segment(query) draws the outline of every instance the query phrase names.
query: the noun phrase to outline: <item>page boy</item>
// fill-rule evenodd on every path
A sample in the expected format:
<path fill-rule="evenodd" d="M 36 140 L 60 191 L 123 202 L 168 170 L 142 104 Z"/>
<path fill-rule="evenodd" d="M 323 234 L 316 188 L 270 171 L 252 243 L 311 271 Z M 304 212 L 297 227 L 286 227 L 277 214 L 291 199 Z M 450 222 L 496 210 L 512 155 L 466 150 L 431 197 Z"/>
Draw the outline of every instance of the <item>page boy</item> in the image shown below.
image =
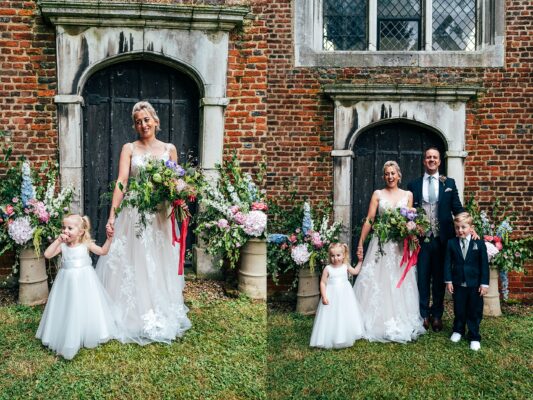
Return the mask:
<path fill-rule="evenodd" d="M 468 339 L 472 350 L 476 351 L 480 349 L 480 341 L 479 326 L 482 318 L 483 306 L 483 296 L 488 292 L 489 273 L 488 257 L 486 247 L 482 239 L 474 240 L 471 234 L 473 230 L 473 219 L 466 211 L 457 215 L 454 219 L 456 238 L 449 239 L 445 255 L 444 278 L 448 291 L 453 294 L 454 308 L 454 315 L 453 332 L 450 338 L 451 342 L 458 342 L 465 333 L 465 323 L 468 328 Z"/>

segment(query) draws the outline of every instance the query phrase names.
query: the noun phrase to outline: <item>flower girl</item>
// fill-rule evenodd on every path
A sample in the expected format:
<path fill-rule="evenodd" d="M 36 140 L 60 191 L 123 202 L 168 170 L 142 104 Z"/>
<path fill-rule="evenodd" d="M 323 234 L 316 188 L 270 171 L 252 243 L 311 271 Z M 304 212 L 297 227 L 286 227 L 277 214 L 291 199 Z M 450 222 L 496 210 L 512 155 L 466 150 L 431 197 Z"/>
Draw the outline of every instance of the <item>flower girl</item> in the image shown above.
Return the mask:
<path fill-rule="evenodd" d="M 62 262 L 51 292 L 36 334 L 37 338 L 41 339 L 42 343 L 67 359 L 72 359 L 81 347 L 92 348 L 115 337 L 117 330 L 115 320 L 112 316 L 110 301 L 93 268 L 89 252 L 99 255 L 104 255 L 108 253 L 111 243 L 110 235 L 102 247 L 98 246 L 91 240 L 89 219 L 85 216 L 70 214 L 63 219 L 63 230 L 57 239 L 45 250 L 44 255 L 48 259 L 62 253 Z"/>
<path fill-rule="evenodd" d="M 325 348 L 342 348 L 352 346 L 355 341 L 362 337 L 362 320 L 359 307 L 355 295 L 348 279 L 348 274 L 357 275 L 362 267 L 360 261 L 355 268 L 348 265 L 348 248 L 346 244 L 331 243 L 328 250 L 331 264 L 326 266 L 323 271 L 320 283 L 321 302 L 318 306 L 310 342 L 310 346 Z"/>

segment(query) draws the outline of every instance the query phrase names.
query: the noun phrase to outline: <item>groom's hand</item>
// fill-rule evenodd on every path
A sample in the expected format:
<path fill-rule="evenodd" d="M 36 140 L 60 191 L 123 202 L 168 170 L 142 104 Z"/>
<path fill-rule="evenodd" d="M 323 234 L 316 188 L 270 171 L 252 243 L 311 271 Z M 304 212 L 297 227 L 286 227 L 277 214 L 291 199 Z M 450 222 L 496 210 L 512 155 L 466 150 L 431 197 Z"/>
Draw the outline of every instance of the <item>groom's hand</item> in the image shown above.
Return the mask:
<path fill-rule="evenodd" d="M 455 293 L 454 292 L 453 285 L 452 283 L 448 283 L 446 284 L 448 292 L 451 294 Z"/>

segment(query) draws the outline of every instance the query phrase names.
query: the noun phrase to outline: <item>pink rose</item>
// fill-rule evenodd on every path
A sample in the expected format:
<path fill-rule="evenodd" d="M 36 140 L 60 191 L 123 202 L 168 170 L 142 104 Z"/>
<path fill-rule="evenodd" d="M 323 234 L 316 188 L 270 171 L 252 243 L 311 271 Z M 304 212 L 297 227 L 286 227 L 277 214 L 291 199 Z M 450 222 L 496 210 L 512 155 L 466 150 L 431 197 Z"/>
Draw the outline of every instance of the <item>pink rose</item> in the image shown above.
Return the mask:
<path fill-rule="evenodd" d="M 494 237 L 489 235 L 485 235 L 484 238 L 484 240 L 488 242 L 492 242 L 494 239 Z"/>
<path fill-rule="evenodd" d="M 251 206 L 251 208 L 252 210 L 265 211 L 269 208 L 268 207 L 265 203 L 261 202 L 253 202 Z"/>
<path fill-rule="evenodd" d="M 235 214 L 239 211 L 239 207 L 235 205 L 232 206 L 228 209 L 234 214 Z"/>
<path fill-rule="evenodd" d="M 13 197 L 12 200 L 13 203 L 18 203 L 19 200 L 18 197 Z"/>
<path fill-rule="evenodd" d="M 416 224 L 414 221 L 410 221 L 406 223 L 406 226 L 409 231 L 413 231 L 416 230 L 417 225 Z"/>
<path fill-rule="evenodd" d="M 282 249 L 284 250 L 288 248 L 287 242 L 286 244 L 285 242 L 281 244 L 281 249 Z"/>
<path fill-rule="evenodd" d="M 496 241 L 495 243 L 495 247 L 500 251 L 502 250 L 503 246 L 501 242 L 502 241 Z"/>
<path fill-rule="evenodd" d="M 497 236 L 494 236 L 493 239 L 495 243 L 501 243 L 501 238 Z"/>
<path fill-rule="evenodd" d="M 11 205 L 7 205 L 6 208 L 6 214 L 9 216 L 13 214 L 14 212 L 14 207 Z"/>
<path fill-rule="evenodd" d="M 288 239 L 291 243 L 295 243 L 297 240 L 297 238 L 295 234 L 292 234 Z"/>

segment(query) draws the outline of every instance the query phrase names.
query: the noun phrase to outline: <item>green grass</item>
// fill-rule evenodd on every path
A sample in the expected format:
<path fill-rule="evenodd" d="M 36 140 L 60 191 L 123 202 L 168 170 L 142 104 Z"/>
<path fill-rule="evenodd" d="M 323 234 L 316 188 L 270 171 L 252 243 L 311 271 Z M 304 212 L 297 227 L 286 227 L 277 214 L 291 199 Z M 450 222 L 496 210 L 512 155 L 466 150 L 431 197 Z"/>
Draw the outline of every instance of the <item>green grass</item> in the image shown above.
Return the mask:
<path fill-rule="evenodd" d="M 188 304 L 191 310 L 189 316 L 194 326 L 185 336 L 169 345 L 153 344 L 144 347 L 112 341 L 95 349 L 82 349 L 72 361 L 66 361 L 49 351 L 34 337 L 44 307 L 33 308 L 14 305 L 0 307 L 0 399 L 200 399 L 265 399 L 266 323 L 266 304 L 243 299 L 209 300 L 201 296 Z"/>
<path fill-rule="evenodd" d="M 496 399 L 527 399 L 533 392 L 533 320 L 530 306 L 512 306 L 516 309 L 508 311 L 500 318 L 484 318 L 481 324 L 482 349 L 477 353 L 470 350 L 468 342 L 464 340 L 457 344 L 450 343 L 449 339 L 452 318 L 449 314 L 445 315 L 445 327 L 442 332 L 425 334 L 415 342 L 406 344 L 386 343 L 372 343 L 362 340 L 357 341 L 353 347 L 340 350 L 327 350 L 313 349 L 308 346 L 314 318 L 275 310 L 269 313 L 267 369 L 268 373 L 267 393 L 269 399 Z"/>

